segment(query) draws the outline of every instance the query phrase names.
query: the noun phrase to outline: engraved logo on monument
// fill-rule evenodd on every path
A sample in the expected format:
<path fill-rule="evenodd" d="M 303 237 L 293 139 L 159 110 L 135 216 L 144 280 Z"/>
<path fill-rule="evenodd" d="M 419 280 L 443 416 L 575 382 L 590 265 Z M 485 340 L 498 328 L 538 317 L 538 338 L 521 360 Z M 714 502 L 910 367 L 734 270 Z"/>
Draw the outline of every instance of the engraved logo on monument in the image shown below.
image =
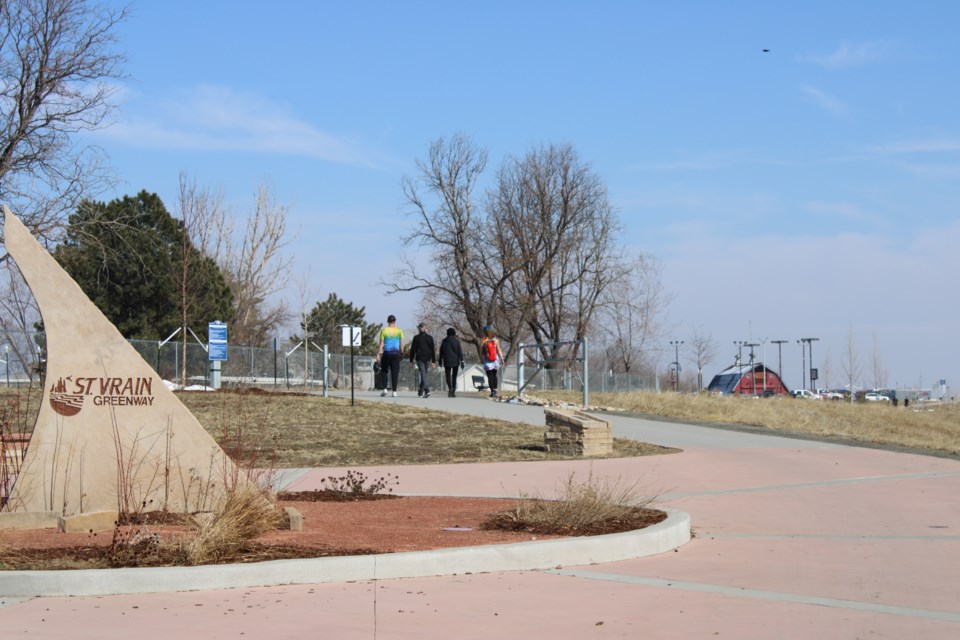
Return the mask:
<path fill-rule="evenodd" d="M 90 395 L 94 406 L 122 406 L 145 407 L 152 406 L 155 398 L 152 391 L 153 379 L 146 377 L 78 377 L 68 376 L 59 380 L 50 388 L 50 406 L 59 414 L 65 416 L 73 416 L 79 413 L 84 405 L 85 398 Z"/>
<path fill-rule="evenodd" d="M 73 416 L 81 411 L 83 404 L 83 394 L 68 393 L 66 382 L 70 380 L 70 376 L 65 380 L 59 377 L 58 381 L 51 386 L 49 400 L 52 409 L 57 413 L 64 416 Z"/>

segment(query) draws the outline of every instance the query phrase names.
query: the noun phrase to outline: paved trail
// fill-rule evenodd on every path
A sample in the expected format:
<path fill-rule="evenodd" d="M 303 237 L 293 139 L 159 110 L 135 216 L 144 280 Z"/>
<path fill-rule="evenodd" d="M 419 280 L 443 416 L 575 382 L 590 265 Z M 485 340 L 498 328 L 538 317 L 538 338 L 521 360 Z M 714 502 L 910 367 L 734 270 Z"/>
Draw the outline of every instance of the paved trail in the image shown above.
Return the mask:
<path fill-rule="evenodd" d="M 691 513 L 696 538 L 678 551 L 630 561 L 532 572 L 483 574 L 356 583 L 148 595 L 0 600 L 0 637 L 97 639 L 206 638 L 491 638 L 729 638 L 738 640 L 879 639 L 954 640 L 960 637 L 960 509 L 960 462 L 943 459 L 687 425 L 617 417 L 612 420 L 616 435 L 684 449 L 682 454 L 625 460 L 392 467 L 368 468 L 368 473 L 397 473 L 404 493 L 515 496 L 519 490 L 549 492 L 571 472 L 634 479 L 668 506 Z M 436 408 L 542 424 L 542 409 L 491 402 L 465 394 L 460 398 L 376 398 L 381 402 L 429 403 Z M 290 472 L 294 488 L 310 488 L 333 470 Z"/>

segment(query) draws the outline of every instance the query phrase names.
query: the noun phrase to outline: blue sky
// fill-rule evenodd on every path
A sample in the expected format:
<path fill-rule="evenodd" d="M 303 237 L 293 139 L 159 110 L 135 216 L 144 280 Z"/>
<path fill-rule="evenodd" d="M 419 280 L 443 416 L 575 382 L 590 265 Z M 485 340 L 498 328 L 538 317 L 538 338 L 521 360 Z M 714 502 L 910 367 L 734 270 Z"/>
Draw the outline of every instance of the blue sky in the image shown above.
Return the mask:
<path fill-rule="evenodd" d="M 416 325 L 416 296 L 390 296 L 374 283 L 395 269 L 407 227 L 400 184 L 434 138 L 464 132 L 490 151 L 490 175 L 506 155 L 519 155 L 539 143 L 571 143 L 607 183 L 611 200 L 625 225 L 623 244 L 659 257 L 673 301 L 668 310 L 671 339 L 688 339 L 695 327 L 713 336 L 721 351 L 707 375 L 733 362 L 733 340 L 820 337 L 813 350 L 817 366 L 830 370 L 832 386 L 839 386 L 850 334 L 858 350 L 867 386 L 875 343 L 890 384 L 929 386 L 941 377 L 960 389 L 956 287 L 960 266 L 960 112 L 958 100 L 960 4 L 952 2 L 806 2 L 787 9 L 770 2 L 487 2 L 479 5 L 445 2 L 169 2 L 136 2 L 120 33 L 130 78 L 117 89 L 118 110 L 110 127 L 89 136 L 109 154 L 121 182 L 115 195 L 146 189 L 157 192 L 172 210 L 180 171 L 222 191 L 238 212 L 248 209 L 258 184 L 267 177 L 280 200 L 290 203 L 297 271 L 309 276 L 318 300 L 331 291 L 366 308 L 374 321 L 394 312 L 404 327 Z M 784 351 L 784 374 L 789 386 L 800 386 L 800 347 L 792 341 Z"/>

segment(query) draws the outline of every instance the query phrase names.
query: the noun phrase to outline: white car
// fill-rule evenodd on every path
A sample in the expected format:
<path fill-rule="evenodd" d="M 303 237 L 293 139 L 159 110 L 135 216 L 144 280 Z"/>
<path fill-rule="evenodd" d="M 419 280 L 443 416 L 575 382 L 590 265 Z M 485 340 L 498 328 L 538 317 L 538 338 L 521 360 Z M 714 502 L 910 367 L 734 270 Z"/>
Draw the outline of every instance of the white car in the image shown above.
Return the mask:
<path fill-rule="evenodd" d="M 804 389 L 797 389 L 791 392 L 791 394 L 794 398 L 819 399 L 821 399 L 821 396 L 812 392 L 812 391 Z"/>
<path fill-rule="evenodd" d="M 869 393 L 865 394 L 865 401 L 890 401 L 890 398 L 888 396 L 877 393 Z"/>

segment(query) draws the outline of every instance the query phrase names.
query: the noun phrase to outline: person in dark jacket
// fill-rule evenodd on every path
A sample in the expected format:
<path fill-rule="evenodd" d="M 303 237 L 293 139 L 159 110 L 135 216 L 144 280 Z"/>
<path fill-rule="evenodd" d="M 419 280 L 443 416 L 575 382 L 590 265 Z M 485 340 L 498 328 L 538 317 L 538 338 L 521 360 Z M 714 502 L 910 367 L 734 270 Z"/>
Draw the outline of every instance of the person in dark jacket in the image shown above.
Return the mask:
<path fill-rule="evenodd" d="M 419 323 L 418 328 L 418 333 L 411 342 L 410 361 L 415 364 L 419 371 L 419 377 L 418 396 L 426 398 L 430 397 L 429 381 L 427 376 L 429 368 L 436 368 L 436 351 L 433 337 L 428 334 L 424 323 Z"/>
<path fill-rule="evenodd" d="M 440 364 L 444 369 L 445 380 L 448 390 L 448 397 L 456 397 L 456 387 L 459 369 L 464 366 L 464 359 L 461 345 L 456 335 L 455 329 L 451 327 L 446 331 L 446 337 L 441 341 L 439 352 L 439 360 Z"/>

